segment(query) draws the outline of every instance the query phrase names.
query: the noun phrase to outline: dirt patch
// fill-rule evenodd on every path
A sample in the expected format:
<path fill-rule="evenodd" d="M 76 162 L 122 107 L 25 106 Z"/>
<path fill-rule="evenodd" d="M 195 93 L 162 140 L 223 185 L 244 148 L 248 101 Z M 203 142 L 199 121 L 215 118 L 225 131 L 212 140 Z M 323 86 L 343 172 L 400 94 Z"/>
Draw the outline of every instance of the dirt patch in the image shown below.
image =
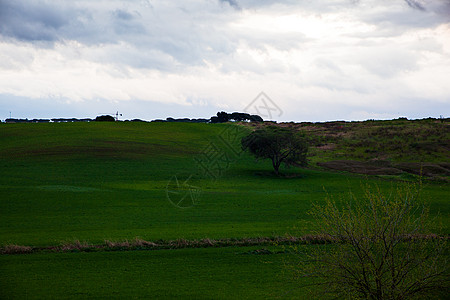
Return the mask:
<path fill-rule="evenodd" d="M 103 192 L 106 191 L 101 189 L 89 187 L 87 187 L 71 186 L 65 185 L 49 185 L 45 186 L 38 186 L 35 188 L 42 190 L 58 192 Z"/>
<path fill-rule="evenodd" d="M 77 240 L 73 242 L 64 243 L 59 246 L 36 247 L 17 245 L 7 245 L 0 248 L 0 255 L 25 254 L 44 252 L 87 252 L 110 251 L 156 250 L 194 248 L 211 248 L 234 247 L 263 246 L 297 245 L 320 244 L 329 244 L 342 242 L 342 239 L 324 234 L 319 235 L 289 236 L 247 238 L 229 239 L 211 239 L 207 238 L 199 240 L 187 240 L 183 239 L 173 240 L 168 240 L 148 241 L 138 238 L 132 240 L 116 241 L 110 241 L 106 240 L 103 244 L 91 244 L 87 242 L 81 242 Z M 448 236 L 441 236 L 433 234 L 423 235 L 418 234 L 416 235 L 406 235 L 401 238 L 406 240 L 419 239 L 442 239 L 449 240 Z M 273 252 L 263 248 L 243 253 L 248 254 L 264 255 L 283 252 Z"/>
<path fill-rule="evenodd" d="M 365 162 L 349 160 L 341 160 L 337 161 L 318 163 L 319 166 L 334 170 L 344 171 L 361 174 L 374 175 L 399 175 L 405 172 L 408 173 L 430 177 L 435 177 L 450 176 L 450 164 L 446 163 L 416 163 L 412 162 L 402 163 L 393 163 L 383 160 L 374 160 Z"/>
<path fill-rule="evenodd" d="M 450 171 L 449 164 L 445 163 L 439 163 L 435 164 L 431 163 L 397 163 L 396 167 L 406 172 L 418 175 L 431 176 L 450 176 Z"/>
<path fill-rule="evenodd" d="M 340 161 L 333 161 L 321 163 L 318 163 L 319 166 L 334 170 L 345 171 L 355 173 L 371 175 L 399 175 L 404 172 L 396 168 L 390 166 L 377 163 L 363 162 L 347 160 Z"/>
<path fill-rule="evenodd" d="M 317 146 L 316 147 L 317 149 L 326 151 L 333 150 L 336 148 L 336 144 L 323 144 L 325 145 Z"/>

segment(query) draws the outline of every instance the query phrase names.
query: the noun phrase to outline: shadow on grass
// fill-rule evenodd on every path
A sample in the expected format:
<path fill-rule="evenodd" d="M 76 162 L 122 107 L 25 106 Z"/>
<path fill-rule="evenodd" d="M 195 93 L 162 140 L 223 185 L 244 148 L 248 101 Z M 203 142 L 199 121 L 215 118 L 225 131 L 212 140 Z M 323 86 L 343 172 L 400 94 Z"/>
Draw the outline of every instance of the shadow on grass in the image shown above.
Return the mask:
<path fill-rule="evenodd" d="M 283 171 L 278 174 L 277 175 L 274 171 L 264 170 L 248 170 L 247 173 L 256 177 L 267 179 L 295 179 L 306 178 L 306 175 L 297 171 L 290 170 L 288 171 Z"/>

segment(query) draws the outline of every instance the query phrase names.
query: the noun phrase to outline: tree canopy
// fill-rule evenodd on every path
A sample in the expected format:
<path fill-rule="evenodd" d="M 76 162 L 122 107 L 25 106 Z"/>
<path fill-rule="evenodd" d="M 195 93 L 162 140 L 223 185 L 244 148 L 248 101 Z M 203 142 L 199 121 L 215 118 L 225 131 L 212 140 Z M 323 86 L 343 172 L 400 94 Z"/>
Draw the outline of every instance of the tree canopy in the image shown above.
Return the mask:
<path fill-rule="evenodd" d="M 298 166 L 306 166 L 307 162 L 306 155 L 307 155 L 308 147 L 304 137 L 295 131 L 289 129 L 271 126 L 270 126 L 257 130 L 242 138 L 241 143 L 243 150 L 248 150 L 255 156 L 260 159 L 271 159 L 274 170 L 277 175 L 279 174 L 279 166 L 283 163 L 287 166 L 297 165 Z"/>
<path fill-rule="evenodd" d="M 116 121 L 115 118 L 109 115 L 103 115 L 101 116 L 97 116 L 95 119 L 95 121 L 101 121 L 112 122 Z"/>
<path fill-rule="evenodd" d="M 259 122 L 263 122 L 263 120 L 260 116 L 256 115 L 251 115 L 247 113 L 244 113 L 234 112 L 230 114 L 222 111 L 223 112 L 218 112 L 216 116 L 211 117 L 211 123 L 222 123 L 230 121 L 234 121 L 237 122 L 242 121 Z"/>

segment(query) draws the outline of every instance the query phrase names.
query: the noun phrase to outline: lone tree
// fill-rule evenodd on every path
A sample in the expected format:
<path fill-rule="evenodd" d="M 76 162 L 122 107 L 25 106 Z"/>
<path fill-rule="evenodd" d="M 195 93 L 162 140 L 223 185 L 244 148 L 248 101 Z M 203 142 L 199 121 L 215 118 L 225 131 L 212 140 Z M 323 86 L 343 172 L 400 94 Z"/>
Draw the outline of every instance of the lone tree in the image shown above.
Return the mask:
<path fill-rule="evenodd" d="M 283 163 L 287 166 L 297 165 L 298 166 L 307 166 L 307 161 L 306 156 L 308 149 L 307 144 L 303 136 L 296 132 L 285 128 L 281 128 L 274 126 L 271 126 L 259 129 L 242 138 L 241 143 L 243 151 L 248 150 L 259 159 L 271 159 L 274 170 L 277 175 L 279 174 L 279 166 Z"/>
<path fill-rule="evenodd" d="M 399 187 L 388 194 L 381 192 L 379 188 L 367 186 L 363 197 L 354 198 L 339 205 L 329 197 L 324 205 L 315 205 L 312 211 L 319 227 L 319 233 L 325 236 L 326 240 L 333 241 L 333 245 L 310 246 L 308 252 L 301 254 L 298 266 L 299 276 L 312 278 L 314 283 L 319 286 L 321 292 L 329 292 L 330 296 L 357 299 L 422 299 L 435 296 L 443 296 L 449 292 L 449 273 L 446 259 L 448 255 L 447 237 L 429 233 L 433 225 L 428 218 L 428 210 L 418 199 L 419 191 L 413 186 Z"/>

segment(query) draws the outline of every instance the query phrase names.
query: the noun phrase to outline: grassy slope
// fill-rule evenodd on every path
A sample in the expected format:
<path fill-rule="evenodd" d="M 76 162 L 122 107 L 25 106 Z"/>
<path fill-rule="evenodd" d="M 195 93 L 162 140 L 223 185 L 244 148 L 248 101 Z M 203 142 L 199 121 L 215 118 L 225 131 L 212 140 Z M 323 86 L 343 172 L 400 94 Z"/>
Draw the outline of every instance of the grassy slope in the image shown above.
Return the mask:
<path fill-rule="evenodd" d="M 269 162 L 258 163 L 246 154 L 233 164 L 221 178 L 213 180 L 198 175 L 196 163 L 193 159 L 206 146 L 209 140 L 217 140 L 217 136 L 227 125 L 156 123 L 149 124 L 123 123 L 115 124 L 82 123 L 78 124 L 28 124 L 8 125 L 1 128 L 0 165 L 2 172 L 0 194 L 0 244 L 50 245 L 77 239 L 93 242 L 139 237 L 146 239 L 213 238 L 281 235 L 293 231 L 293 225 L 302 233 L 309 229 L 307 212 L 312 201 L 321 201 L 327 192 L 336 195 L 353 190 L 358 191 L 362 177 L 309 170 L 300 170 L 301 178 L 277 178 L 271 175 Z M 190 183 L 202 189 L 196 206 L 188 209 L 178 209 L 168 201 L 165 187 L 174 174 L 183 179 L 194 173 Z M 429 189 L 429 193 L 437 203 L 444 198 L 445 190 L 436 184 Z M 384 186 L 389 186 L 389 182 L 377 181 Z"/>
<path fill-rule="evenodd" d="M 326 192 L 337 196 L 345 194 L 351 189 L 358 193 L 363 176 L 308 170 L 290 170 L 285 172 L 301 174 L 301 177 L 279 178 L 271 176 L 269 162 L 257 162 L 245 153 L 216 181 L 198 175 L 198 167 L 194 159 L 211 140 L 219 144 L 218 135 L 230 125 L 159 123 L 79 123 L 74 124 L 1 124 L 0 130 L 0 244 L 49 245 L 78 239 L 96 243 L 106 239 L 119 240 L 138 236 L 145 239 L 210 238 L 281 235 L 286 233 L 301 234 L 311 230 L 307 213 L 312 201 L 322 201 Z M 188 296 L 192 289 L 198 289 L 196 296 L 204 294 L 209 280 L 216 282 L 213 274 L 225 272 L 233 285 L 220 285 L 220 295 L 231 295 L 244 286 L 252 286 L 245 295 L 258 296 L 276 289 L 278 269 L 269 264 L 249 263 L 253 258 L 235 256 L 223 249 L 192 249 L 182 253 L 178 260 L 171 260 L 172 251 L 155 252 L 155 260 L 147 261 L 148 252 L 122 253 L 45 254 L 22 256 L 4 256 L 0 258 L 1 292 L 11 295 L 23 289 L 33 295 L 42 295 L 46 290 L 41 287 L 51 282 L 55 290 L 51 296 L 58 297 L 59 290 L 67 290 L 70 295 L 101 295 L 109 285 L 119 285 L 112 290 L 122 295 L 147 286 L 143 291 L 158 290 L 162 293 L 175 288 L 173 293 Z M 196 206 L 186 209 L 175 208 L 168 200 L 165 191 L 168 182 L 174 174 L 183 179 L 192 174 L 191 184 L 201 188 L 202 192 Z M 428 197 L 433 215 L 440 208 L 442 222 L 448 227 L 448 185 L 431 183 L 425 187 L 424 194 Z M 192 279 L 178 278 L 172 286 L 164 270 L 176 271 L 182 264 L 185 273 L 189 274 L 184 264 L 190 264 L 193 274 L 204 279 L 192 286 Z M 141 278 L 121 284 L 121 278 L 129 265 L 129 274 L 139 277 L 146 271 L 154 269 L 159 280 Z M 266 289 L 261 291 L 241 276 L 247 273 L 270 279 Z M 371 177 L 370 182 L 376 182 L 387 189 L 392 183 Z M 22 277 L 31 269 L 33 276 L 28 279 Z M 72 274 L 73 267 L 80 272 L 76 276 Z M 66 281 L 74 277 L 74 285 Z M 232 267 L 240 270 L 231 274 Z M 98 268 L 104 277 L 99 277 Z"/>
<path fill-rule="evenodd" d="M 302 291 L 298 289 L 298 283 L 293 282 L 285 270 L 285 254 L 263 255 L 251 255 L 245 254 L 256 248 L 191 249 L 156 251 L 145 251 L 123 252 L 42 254 L 5 257 L 0 257 L 0 291 L 3 299 L 15 299 L 34 298 L 38 299 L 85 298 L 108 298 L 115 297 L 144 299 L 148 298 L 159 299 L 187 298 L 192 299 L 249 299 L 302 298 Z"/>
<path fill-rule="evenodd" d="M 282 123 L 277 126 L 290 127 L 305 133 L 309 139 L 312 147 L 310 159 L 314 162 L 321 161 L 345 159 L 358 160 L 386 160 L 394 162 L 448 162 L 450 146 L 450 119 L 435 119 L 412 120 L 401 119 L 381 121 L 347 122 L 341 121 L 321 123 Z M 248 124 L 252 126 L 261 126 L 257 124 Z"/>

